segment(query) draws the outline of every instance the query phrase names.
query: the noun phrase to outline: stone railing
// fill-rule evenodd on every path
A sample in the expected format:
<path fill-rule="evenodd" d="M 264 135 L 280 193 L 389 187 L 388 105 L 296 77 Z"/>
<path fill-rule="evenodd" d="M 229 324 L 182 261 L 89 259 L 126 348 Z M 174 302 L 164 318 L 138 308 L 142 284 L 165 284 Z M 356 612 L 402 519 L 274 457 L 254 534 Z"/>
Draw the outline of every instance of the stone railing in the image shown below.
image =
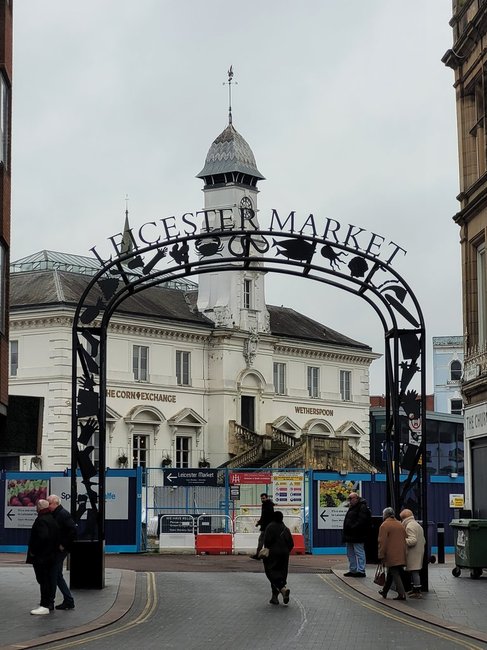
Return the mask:
<path fill-rule="evenodd" d="M 240 454 L 229 461 L 223 464 L 222 467 L 233 468 L 248 467 L 252 465 L 257 460 L 262 457 L 263 447 L 263 442 L 259 443 L 247 451 Z"/>
<path fill-rule="evenodd" d="M 276 428 L 271 425 L 270 428 L 270 434 L 273 440 L 280 442 L 284 444 L 289 447 L 294 447 L 301 441 L 294 436 L 284 431 L 280 430 Z"/>
<path fill-rule="evenodd" d="M 237 423 L 235 420 L 229 420 L 229 429 L 228 450 L 230 454 L 239 455 L 243 453 L 261 442 L 261 436 Z"/>
<path fill-rule="evenodd" d="M 376 473 L 379 471 L 373 465 L 370 461 L 357 451 L 350 446 L 350 461 L 353 471 L 363 471 L 369 473 Z"/>
<path fill-rule="evenodd" d="M 297 446 L 284 452 L 279 456 L 263 466 L 263 467 L 282 468 L 296 467 L 300 468 L 305 466 L 305 458 L 306 446 L 304 441 L 295 440 Z"/>

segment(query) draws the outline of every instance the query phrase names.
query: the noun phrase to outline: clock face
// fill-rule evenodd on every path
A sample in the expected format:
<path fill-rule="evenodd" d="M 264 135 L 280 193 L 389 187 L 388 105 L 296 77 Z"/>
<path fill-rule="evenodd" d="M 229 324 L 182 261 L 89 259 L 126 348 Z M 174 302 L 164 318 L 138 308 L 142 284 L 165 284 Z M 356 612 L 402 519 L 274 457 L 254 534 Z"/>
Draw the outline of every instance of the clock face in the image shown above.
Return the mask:
<path fill-rule="evenodd" d="M 246 196 L 241 199 L 240 204 L 240 208 L 245 219 L 246 218 L 252 218 L 253 214 L 253 206 L 252 201 L 248 196 L 247 198 Z"/>

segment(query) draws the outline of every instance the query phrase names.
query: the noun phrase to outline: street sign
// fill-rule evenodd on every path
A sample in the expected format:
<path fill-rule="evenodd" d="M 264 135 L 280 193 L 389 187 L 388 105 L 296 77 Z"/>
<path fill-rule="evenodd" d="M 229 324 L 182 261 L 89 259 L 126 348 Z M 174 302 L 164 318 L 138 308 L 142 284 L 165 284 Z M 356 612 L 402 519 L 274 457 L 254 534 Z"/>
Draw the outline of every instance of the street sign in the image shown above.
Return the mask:
<path fill-rule="evenodd" d="M 210 486 L 223 487 L 225 483 L 225 478 L 224 471 L 221 470 L 209 469 L 173 468 L 163 469 L 164 486 Z"/>
<path fill-rule="evenodd" d="M 272 481 L 272 472 L 268 471 L 252 471 L 248 472 L 230 472 L 229 479 L 231 484 L 270 484 Z"/>

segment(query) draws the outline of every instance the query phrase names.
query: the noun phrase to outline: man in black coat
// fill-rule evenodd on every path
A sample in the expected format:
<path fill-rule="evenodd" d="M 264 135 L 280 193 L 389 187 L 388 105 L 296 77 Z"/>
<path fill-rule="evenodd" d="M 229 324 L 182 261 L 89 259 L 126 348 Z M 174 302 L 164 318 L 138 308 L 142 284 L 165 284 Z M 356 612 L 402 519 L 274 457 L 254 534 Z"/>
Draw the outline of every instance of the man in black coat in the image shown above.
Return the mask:
<path fill-rule="evenodd" d="M 259 520 L 257 522 L 255 526 L 260 527 L 260 535 L 259 535 L 257 548 L 255 554 L 250 556 L 253 559 L 260 560 L 259 553 L 264 544 L 264 535 L 267 525 L 273 520 L 274 510 L 274 504 L 271 498 L 265 493 L 261 493 L 260 497 L 261 499 L 261 515 Z"/>
<path fill-rule="evenodd" d="M 64 561 L 71 549 L 73 543 L 77 536 L 77 530 L 76 525 L 70 513 L 61 505 L 59 496 L 53 494 L 48 496 L 49 508 L 60 529 L 60 540 L 56 554 L 56 560 L 54 568 L 53 567 L 55 583 L 60 590 L 63 596 L 63 602 L 55 607 L 59 610 L 67 610 L 74 609 L 75 605 L 73 596 L 63 576 L 63 569 Z"/>
<path fill-rule="evenodd" d="M 371 513 L 365 500 L 353 491 L 348 497 L 349 505 L 348 510 L 343 523 L 343 540 L 346 544 L 349 564 L 349 571 L 344 574 L 345 576 L 356 577 L 366 577 L 365 569 L 366 563 L 365 548 L 364 544 L 368 536 L 371 524 Z"/>
<path fill-rule="evenodd" d="M 59 527 L 49 509 L 49 504 L 47 500 L 41 499 L 36 503 L 37 517 L 32 526 L 29 542 L 26 562 L 33 564 L 36 579 L 40 586 L 40 606 L 30 611 L 31 615 L 47 615 L 54 609 L 54 601 L 56 586 L 54 574 L 56 551 L 59 545 L 60 535 Z"/>

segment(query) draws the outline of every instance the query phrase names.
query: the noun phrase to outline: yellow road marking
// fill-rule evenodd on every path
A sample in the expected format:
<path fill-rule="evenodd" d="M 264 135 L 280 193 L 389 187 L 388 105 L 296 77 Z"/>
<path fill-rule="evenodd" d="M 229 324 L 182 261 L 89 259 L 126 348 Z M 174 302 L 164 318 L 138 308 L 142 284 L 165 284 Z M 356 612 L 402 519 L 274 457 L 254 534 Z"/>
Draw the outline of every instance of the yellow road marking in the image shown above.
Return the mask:
<path fill-rule="evenodd" d="M 146 622 L 153 614 L 157 606 L 157 593 L 155 583 L 155 574 L 152 572 L 146 572 L 147 581 L 146 596 L 146 603 L 142 612 L 133 620 L 120 626 L 115 629 L 109 630 L 95 634 L 87 633 L 77 640 L 70 641 L 61 645 L 52 645 L 57 650 L 61 650 L 64 648 L 69 648 L 112 636 L 128 630 Z"/>
<path fill-rule="evenodd" d="M 384 609 L 384 606 L 380 606 L 367 602 L 344 589 L 340 584 L 336 583 L 324 574 L 318 574 L 322 580 L 336 591 L 351 600 L 370 610 L 383 616 L 432 635 L 455 643 L 470 650 L 483 650 L 481 647 L 464 640 L 456 638 L 448 633 L 430 628 L 409 618 L 405 618 Z"/>

